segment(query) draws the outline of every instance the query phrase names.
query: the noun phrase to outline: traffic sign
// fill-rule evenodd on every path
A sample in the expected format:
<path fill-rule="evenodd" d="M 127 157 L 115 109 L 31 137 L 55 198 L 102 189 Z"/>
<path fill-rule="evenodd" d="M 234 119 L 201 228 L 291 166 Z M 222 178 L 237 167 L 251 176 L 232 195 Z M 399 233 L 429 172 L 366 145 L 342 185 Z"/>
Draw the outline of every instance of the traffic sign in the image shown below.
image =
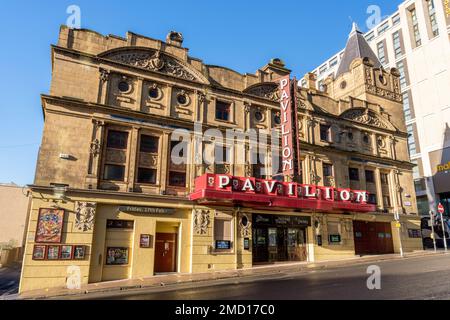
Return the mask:
<path fill-rule="evenodd" d="M 440 214 L 444 214 L 445 213 L 445 209 L 443 205 L 440 203 L 439 203 L 438 207 L 438 211 Z"/>

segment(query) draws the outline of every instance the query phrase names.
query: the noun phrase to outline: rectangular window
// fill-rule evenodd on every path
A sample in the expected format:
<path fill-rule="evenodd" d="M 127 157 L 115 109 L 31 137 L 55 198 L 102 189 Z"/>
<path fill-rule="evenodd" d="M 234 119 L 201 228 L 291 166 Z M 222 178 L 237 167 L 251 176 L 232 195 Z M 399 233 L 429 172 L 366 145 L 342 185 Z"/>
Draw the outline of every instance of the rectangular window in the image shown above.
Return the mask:
<path fill-rule="evenodd" d="M 410 101 L 408 92 L 404 92 L 406 93 L 403 93 L 403 106 L 405 118 L 406 121 L 412 120 L 412 115 L 410 107 Z"/>
<path fill-rule="evenodd" d="M 330 61 L 330 68 L 331 68 L 335 67 L 338 63 L 338 58 L 336 57 L 334 58 Z"/>
<path fill-rule="evenodd" d="M 439 29 L 436 16 L 436 12 L 435 7 L 434 0 L 426 0 L 427 4 L 429 18 L 429 22 L 431 27 L 431 30 L 433 37 L 437 37 L 439 34 Z"/>
<path fill-rule="evenodd" d="M 254 177 L 258 179 L 265 179 L 267 178 L 266 171 L 266 158 L 264 154 L 254 152 L 256 153 L 252 153 L 251 157 L 252 169 L 253 177 Z"/>
<path fill-rule="evenodd" d="M 389 29 L 390 25 L 389 26 L 389 21 L 387 21 L 381 25 L 377 30 L 379 36 L 383 34 Z"/>
<path fill-rule="evenodd" d="M 325 125 L 321 124 L 320 127 L 320 137 L 321 141 L 327 142 L 331 142 L 331 136 L 330 131 L 331 127 L 329 125 Z"/>
<path fill-rule="evenodd" d="M 370 170 L 365 170 L 366 182 L 369 183 L 375 183 L 374 171 Z"/>
<path fill-rule="evenodd" d="M 125 177 L 126 165 L 127 158 L 125 150 L 128 148 L 128 132 L 115 130 L 108 130 L 107 134 L 106 143 L 106 152 L 105 161 L 103 169 L 103 179 L 111 181 L 124 181 Z"/>
<path fill-rule="evenodd" d="M 386 195 L 384 195 L 383 198 L 383 204 L 384 208 L 391 208 L 391 204 L 390 197 Z"/>
<path fill-rule="evenodd" d="M 319 68 L 319 74 L 321 75 L 325 73 L 328 69 L 328 67 L 326 64 L 322 66 Z"/>
<path fill-rule="evenodd" d="M 158 153 L 159 142 L 159 138 L 157 137 L 145 135 L 141 135 L 140 142 L 140 152 L 147 153 Z"/>
<path fill-rule="evenodd" d="M 401 42 L 401 40 L 400 31 L 398 31 L 393 34 L 393 45 L 396 59 L 397 58 L 399 58 L 403 53 Z"/>
<path fill-rule="evenodd" d="M 381 182 L 384 185 L 388 185 L 388 174 L 386 173 L 382 173 L 380 174 Z"/>
<path fill-rule="evenodd" d="M 127 149 L 128 141 L 128 133 L 119 131 L 109 130 L 108 133 L 107 144 L 107 148 L 120 149 Z"/>
<path fill-rule="evenodd" d="M 373 31 L 369 33 L 365 36 L 367 42 L 368 42 L 372 41 L 375 37 L 375 33 Z"/>
<path fill-rule="evenodd" d="M 373 193 L 369 194 L 368 201 L 369 204 L 377 204 L 377 195 L 375 194 L 371 194 Z"/>
<path fill-rule="evenodd" d="M 332 177 L 334 176 L 333 171 L 333 165 L 325 163 L 323 163 L 323 173 L 324 177 Z"/>
<path fill-rule="evenodd" d="M 143 168 L 139 168 L 138 171 L 138 183 L 152 184 L 156 184 L 157 178 L 157 170 L 155 169 Z"/>
<path fill-rule="evenodd" d="M 421 38 L 417 16 L 417 13 L 415 8 L 412 8 L 410 11 L 410 15 L 412 23 L 413 34 L 414 38 L 415 47 L 421 46 L 422 43 Z"/>
<path fill-rule="evenodd" d="M 377 46 L 378 57 L 382 65 L 386 64 L 385 48 L 384 43 L 383 41 L 382 41 L 378 43 Z"/>
<path fill-rule="evenodd" d="M 402 90 L 407 86 L 407 82 L 405 70 L 405 66 L 403 61 L 399 61 L 397 64 L 397 68 L 400 74 L 400 83 Z"/>
<path fill-rule="evenodd" d="M 187 156 L 185 150 L 187 150 L 187 142 L 171 141 L 171 145 L 169 157 L 169 186 L 178 187 L 186 187 Z"/>
<path fill-rule="evenodd" d="M 394 26 L 398 25 L 399 23 L 400 25 L 401 19 L 399 14 L 398 14 L 396 15 L 392 18 L 392 22 Z"/>
<path fill-rule="evenodd" d="M 233 219 L 214 218 L 214 232 L 215 250 L 228 250 L 232 249 L 233 233 Z"/>
<path fill-rule="evenodd" d="M 359 169 L 355 168 L 349 168 L 349 177 L 351 181 L 359 181 Z"/>
<path fill-rule="evenodd" d="M 230 121 L 231 104 L 226 102 L 218 101 L 216 103 L 216 120 L 226 121 Z"/>
<path fill-rule="evenodd" d="M 119 181 L 124 181 L 125 171 L 125 166 L 107 164 L 104 167 L 104 180 Z"/>
<path fill-rule="evenodd" d="M 409 125 L 407 126 L 408 138 L 408 144 L 410 155 L 415 155 L 417 152 L 416 143 L 414 135 L 414 130 L 413 125 Z"/>

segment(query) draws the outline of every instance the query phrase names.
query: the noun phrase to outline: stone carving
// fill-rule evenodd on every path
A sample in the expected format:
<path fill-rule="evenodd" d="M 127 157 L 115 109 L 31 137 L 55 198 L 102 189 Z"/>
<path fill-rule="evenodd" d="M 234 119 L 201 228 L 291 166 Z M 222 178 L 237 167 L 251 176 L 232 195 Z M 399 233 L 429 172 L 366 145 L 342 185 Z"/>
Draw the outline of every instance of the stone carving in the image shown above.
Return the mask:
<path fill-rule="evenodd" d="M 140 166 L 145 167 L 156 167 L 158 163 L 158 156 L 154 154 L 141 153 L 139 158 L 139 162 Z"/>
<path fill-rule="evenodd" d="M 206 235 L 208 232 L 208 228 L 210 224 L 210 211 L 208 210 L 195 210 L 193 220 L 194 218 L 194 222 L 193 226 L 195 234 L 200 235 Z"/>
<path fill-rule="evenodd" d="M 245 93 L 278 102 L 280 100 L 280 96 L 279 89 L 278 85 L 273 83 L 267 83 L 251 87 L 243 92 L 245 92 Z"/>
<path fill-rule="evenodd" d="M 359 109 L 351 109 L 343 114 L 343 117 L 346 119 L 373 126 L 380 128 L 387 129 L 392 129 L 394 128 L 388 126 L 385 122 L 381 120 L 379 116 L 369 109 L 363 109 L 357 108 Z"/>
<path fill-rule="evenodd" d="M 192 81 L 197 80 L 195 76 L 188 71 L 187 69 L 174 59 L 165 55 L 163 55 L 160 51 L 156 51 L 153 55 L 146 51 L 133 51 L 135 52 L 121 53 L 106 57 L 109 59 L 121 63 L 146 70 L 163 72 L 176 77 Z"/>
<path fill-rule="evenodd" d="M 368 92 L 385 98 L 391 100 L 398 102 L 402 102 L 402 98 L 403 99 L 401 94 L 384 89 L 380 88 L 370 84 L 366 84 L 366 89 Z"/>
<path fill-rule="evenodd" d="M 99 155 L 100 153 L 101 147 L 100 143 L 98 139 L 95 139 L 91 144 L 90 149 L 90 153 L 95 157 Z"/>
<path fill-rule="evenodd" d="M 76 202 L 75 211 L 75 228 L 79 231 L 85 232 L 93 230 L 97 204 L 89 202 Z"/>
<path fill-rule="evenodd" d="M 244 238 L 247 238 L 251 236 L 251 229 L 252 223 L 251 223 L 249 218 L 246 214 L 242 214 L 239 223 L 241 236 Z"/>
<path fill-rule="evenodd" d="M 253 173 L 252 167 L 250 163 L 248 161 L 245 166 L 245 177 L 252 177 Z"/>
<path fill-rule="evenodd" d="M 100 69 L 100 79 L 103 83 L 104 82 L 108 81 L 110 75 L 110 71 L 105 69 Z"/>

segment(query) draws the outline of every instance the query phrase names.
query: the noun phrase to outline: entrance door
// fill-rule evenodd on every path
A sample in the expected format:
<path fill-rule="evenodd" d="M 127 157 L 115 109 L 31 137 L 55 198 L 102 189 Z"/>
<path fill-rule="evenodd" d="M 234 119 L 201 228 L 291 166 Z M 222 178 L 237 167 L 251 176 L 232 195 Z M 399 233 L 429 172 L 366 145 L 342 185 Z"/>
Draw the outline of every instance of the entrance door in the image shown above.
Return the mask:
<path fill-rule="evenodd" d="M 253 231 L 253 256 L 254 262 L 258 263 L 259 262 L 268 262 L 269 257 L 268 256 L 268 229 L 266 228 L 254 228 Z"/>
<path fill-rule="evenodd" d="M 176 264 L 177 238 L 177 234 L 167 233 L 156 233 L 155 254 L 155 273 L 162 273 L 175 272 L 177 271 Z"/>
<path fill-rule="evenodd" d="M 391 225 L 390 223 L 379 223 L 359 221 L 354 221 L 354 230 L 355 252 L 357 255 L 380 254 L 387 254 L 394 253 Z"/>

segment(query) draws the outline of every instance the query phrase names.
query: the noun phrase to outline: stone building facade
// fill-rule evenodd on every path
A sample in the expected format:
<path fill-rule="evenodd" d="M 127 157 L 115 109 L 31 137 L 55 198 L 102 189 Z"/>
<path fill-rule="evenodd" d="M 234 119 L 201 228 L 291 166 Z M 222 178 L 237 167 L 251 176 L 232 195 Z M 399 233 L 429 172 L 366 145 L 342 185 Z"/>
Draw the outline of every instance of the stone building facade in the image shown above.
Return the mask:
<path fill-rule="evenodd" d="M 82 284 L 131 278 L 148 277 L 160 272 L 196 273 L 231 269 L 250 268 L 257 263 L 271 263 L 281 261 L 311 261 L 348 258 L 357 254 L 399 252 L 401 243 L 404 251 L 421 250 L 420 227 L 412 177 L 413 166 L 408 160 L 407 137 L 399 88 L 399 73 L 395 69 L 383 70 L 368 56 L 361 56 L 359 48 L 367 46 L 357 29 L 351 33 L 347 51 L 347 64 L 338 78 L 329 81 L 325 92 L 316 89 L 314 75 L 306 75 L 307 88 L 297 88 L 301 176 L 301 183 L 339 189 L 367 190 L 373 208 L 370 212 L 288 208 L 253 205 L 251 200 L 236 202 L 191 198 L 202 178 L 211 174 L 276 180 L 271 142 L 259 144 L 260 164 L 250 161 L 255 155 L 246 138 L 227 145 L 214 140 L 199 140 L 196 133 L 214 129 L 220 132 L 253 130 L 270 135 L 272 129 L 281 130 L 278 79 L 291 73 L 280 59 L 273 59 L 254 74 L 242 74 L 223 67 L 208 65 L 189 55 L 180 33 L 170 32 L 165 42 L 128 32 L 127 37 L 104 36 L 90 30 L 73 30 L 62 26 L 57 45 L 52 47 L 52 81 L 49 95 L 41 95 L 45 124 L 34 184 L 31 188 L 33 197 L 20 291 L 62 286 L 73 280 Z M 177 128 L 189 133 L 188 152 L 180 155 L 188 163 L 176 164 L 170 154 L 178 147 L 171 137 Z M 221 164 L 208 164 L 198 160 L 198 145 L 208 152 L 221 149 L 227 156 Z M 51 219 L 50 237 L 43 226 Z M 393 221 L 395 213 L 400 215 L 401 225 Z"/>

